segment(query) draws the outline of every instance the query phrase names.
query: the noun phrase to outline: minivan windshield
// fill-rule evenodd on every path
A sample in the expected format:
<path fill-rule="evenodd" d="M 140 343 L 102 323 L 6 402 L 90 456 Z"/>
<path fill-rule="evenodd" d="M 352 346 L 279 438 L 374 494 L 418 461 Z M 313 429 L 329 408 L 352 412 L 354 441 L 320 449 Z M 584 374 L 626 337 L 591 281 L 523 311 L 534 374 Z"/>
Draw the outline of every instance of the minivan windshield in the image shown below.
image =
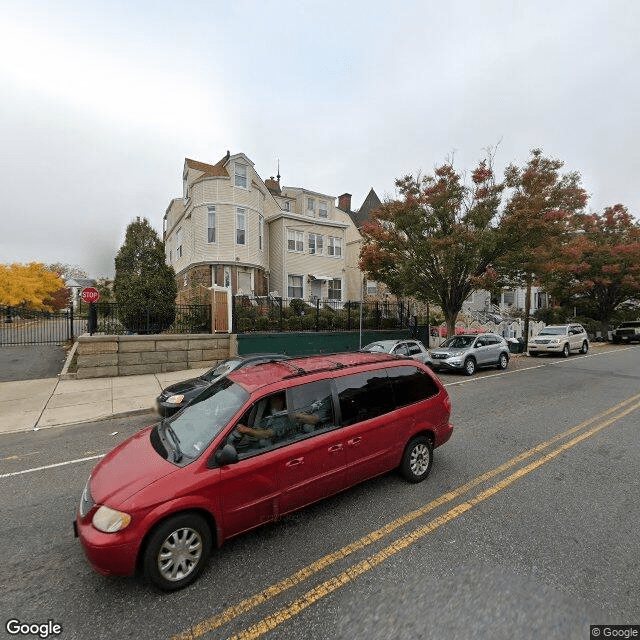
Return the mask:
<path fill-rule="evenodd" d="M 444 341 L 441 345 L 442 348 L 463 348 L 468 347 L 472 344 L 476 337 L 470 336 L 457 336 L 448 339 Z"/>
<path fill-rule="evenodd" d="M 232 382 L 227 378 L 223 378 L 206 389 L 181 411 L 167 421 L 171 426 L 181 453 L 190 458 L 194 459 L 199 456 L 228 423 L 231 418 L 236 414 L 249 398 L 249 393 L 239 385 Z"/>
<path fill-rule="evenodd" d="M 560 327 L 545 327 L 540 331 L 539 335 L 565 335 L 567 332 L 567 327 L 562 326 Z"/>

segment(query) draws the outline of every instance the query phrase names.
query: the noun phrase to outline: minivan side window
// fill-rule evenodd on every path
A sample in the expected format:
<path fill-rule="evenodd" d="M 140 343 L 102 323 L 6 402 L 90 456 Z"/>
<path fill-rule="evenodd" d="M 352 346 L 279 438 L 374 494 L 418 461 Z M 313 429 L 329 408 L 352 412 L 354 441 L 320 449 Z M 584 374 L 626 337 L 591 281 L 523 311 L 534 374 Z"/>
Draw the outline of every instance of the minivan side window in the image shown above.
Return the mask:
<path fill-rule="evenodd" d="M 330 380 L 320 380 L 289 389 L 288 396 L 289 410 L 301 427 L 303 433 L 308 433 L 329 430 L 335 426 L 333 401 Z"/>
<path fill-rule="evenodd" d="M 395 408 L 403 407 L 432 397 L 438 394 L 439 389 L 430 376 L 416 367 L 405 366 L 386 369 L 392 386 L 395 402 Z"/>
<path fill-rule="evenodd" d="M 346 426 L 377 417 L 393 410 L 393 399 L 391 387 L 385 369 L 373 371 L 336 378 L 335 382 L 337 389 L 342 421 L 342 425 Z"/>

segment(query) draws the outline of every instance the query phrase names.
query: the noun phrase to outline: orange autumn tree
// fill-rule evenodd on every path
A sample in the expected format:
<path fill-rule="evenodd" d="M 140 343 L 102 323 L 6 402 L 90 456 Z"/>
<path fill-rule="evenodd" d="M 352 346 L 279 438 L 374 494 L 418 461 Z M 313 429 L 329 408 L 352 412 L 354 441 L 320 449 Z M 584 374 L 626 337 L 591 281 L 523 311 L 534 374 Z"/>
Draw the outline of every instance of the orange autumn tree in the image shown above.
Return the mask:
<path fill-rule="evenodd" d="M 539 273 L 541 282 L 557 303 L 579 309 L 581 314 L 599 321 L 605 335 L 616 312 L 623 303 L 630 301 L 640 302 L 640 226 L 621 203 L 607 208 L 603 213 L 583 216 L 569 240 L 553 253 L 548 253 L 544 269 Z"/>
<path fill-rule="evenodd" d="M 50 297 L 64 287 L 64 283 L 58 274 L 48 269 L 42 263 L 32 262 L 26 265 L 18 263 L 8 264 L 0 264 L 0 304 L 11 306 L 23 305 L 38 309 L 49 310 L 53 309 Z"/>
<path fill-rule="evenodd" d="M 502 235 L 512 248 L 500 258 L 496 267 L 501 276 L 501 284 L 505 286 L 522 286 L 526 288 L 524 316 L 524 327 L 525 349 L 528 338 L 532 285 L 538 281 L 538 274 L 545 270 L 551 258 L 572 235 L 575 223 L 587 201 L 587 195 L 581 184 L 581 177 L 578 172 L 560 173 L 564 165 L 562 161 L 544 156 L 540 149 L 532 149 L 530 158 L 523 168 L 510 164 L 505 171 L 505 184 L 510 193 L 505 207 L 506 211 L 502 226 Z"/>

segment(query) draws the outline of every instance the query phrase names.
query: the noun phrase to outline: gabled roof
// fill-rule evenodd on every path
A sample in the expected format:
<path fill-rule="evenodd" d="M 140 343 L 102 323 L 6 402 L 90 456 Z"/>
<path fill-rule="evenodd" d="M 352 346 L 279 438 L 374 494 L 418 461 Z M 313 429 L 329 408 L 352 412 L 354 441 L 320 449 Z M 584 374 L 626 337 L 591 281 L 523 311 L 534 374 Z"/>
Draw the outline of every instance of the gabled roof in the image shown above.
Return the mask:
<path fill-rule="evenodd" d="M 363 224 L 370 221 L 370 212 L 378 207 L 382 204 L 379 198 L 372 187 L 359 210 L 349 212 L 349 214 L 357 228 L 361 228 Z"/>

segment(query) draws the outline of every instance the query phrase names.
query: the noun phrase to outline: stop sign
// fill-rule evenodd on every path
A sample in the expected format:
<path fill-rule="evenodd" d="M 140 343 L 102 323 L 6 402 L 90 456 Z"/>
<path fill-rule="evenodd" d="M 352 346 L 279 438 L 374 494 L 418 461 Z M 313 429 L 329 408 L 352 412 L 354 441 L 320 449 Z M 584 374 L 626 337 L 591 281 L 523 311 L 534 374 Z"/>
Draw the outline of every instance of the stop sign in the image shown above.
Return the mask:
<path fill-rule="evenodd" d="M 81 295 L 82 300 L 87 303 L 93 303 L 99 301 L 99 293 L 96 288 L 92 287 L 87 287 L 82 290 Z"/>

